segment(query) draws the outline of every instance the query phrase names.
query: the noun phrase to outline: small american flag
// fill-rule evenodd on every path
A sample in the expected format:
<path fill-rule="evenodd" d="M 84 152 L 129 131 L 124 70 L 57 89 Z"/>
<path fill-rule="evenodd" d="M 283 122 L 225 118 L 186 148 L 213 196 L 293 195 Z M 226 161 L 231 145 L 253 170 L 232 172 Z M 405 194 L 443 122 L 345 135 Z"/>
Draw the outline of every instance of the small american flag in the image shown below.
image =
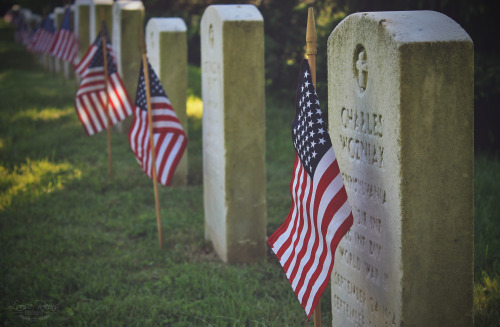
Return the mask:
<path fill-rule="evenodd" d="M 31 49 L 32 51 L 40 53 L 49 53 L 50 50 L 54 41 L 55 35 L 55 27 L 53 21 L 50 17 L 46 17 L 42 23 L 35 36 Z"/>
<path fill-rule="evenodd" d="M 296 153 L 292 179 L 290 185 L 292 203 L 287 218 L 280 228 L 267 241 L 279 260 L 294 291 L 309 318 L 328 283 L 333 266 L 335 250 L 341 239 L 353 224 L 353 217 L 346 193 L 327 129 L 327 125 L 319 105 L 319 101 L 312 81 L 308 61 L 303 59 L 296 98 L 296 115 L 292 125 L 292 139 Z"/>
<path fill-rule="evenodd" d="M 62 24 L 55 37 L 55 39 L 51 48 L 50 53 L 54 56 L 65 61 L 74 62 L 77 54 L 78 47 L 78 43 L 76 38 L 71 28 L 71 16 L 70 9 L 66 8 Z"/>
<path fill-rule="evenodd" d="M 157 76 L 148 62 L 148 70 L 152 111 L 153 129 L 153 133 L 156 161 L 157 181 L 164 185 L 169 185 L 173 174 L 177 165 L 183 154 L 187 145 L 187 137 Z M 150 141 L 149 125 L 147 113 L 147 104 L 143 64 L 141 66 L 136 99 L 136 106 L 134 112 L 134 119 L 129 132 L 129 139 L 130 145 L 141 167 L 148 176 L 152 179 L 152 161 Z"/>
<path fill-rule="evenodd" d="M 77 65 L 75 65 L 75 71 L 82 79 L 86 73 L 86 71 L 95 55 L 98 50 L 98 44 L 102 44 L 102 38 L 99 34 L 94 42 L 89 48 Z M 108 32 L 105 23 L 103 28 L 105 36 L 106 42 L 107 52 L 111 55 L 112 59 L 116 62 L 116 57 L 112 46 L 109 40 Z M 102 51 L 102 48 L 99 50 Z"/>
<path fill-rule="evenodd" d="M 106 113 L 107 109 L 106 104 L 108 100 L 109 115 L 112 126 L 132 114 L 132 105 L 129 96 L 117 71 L 116 66 L 111 55 L 107 52 L 107 62 L 108 84 L 107 93 L 105 89 L 104 60 L 102 44 L 102 40 L 99 35 L 93 45 L 96 49 L 87 67 L 76 95 L 75 104 L 76 110 L 87 134 L 92 135 L 107 128 L 108 124 Z"/>

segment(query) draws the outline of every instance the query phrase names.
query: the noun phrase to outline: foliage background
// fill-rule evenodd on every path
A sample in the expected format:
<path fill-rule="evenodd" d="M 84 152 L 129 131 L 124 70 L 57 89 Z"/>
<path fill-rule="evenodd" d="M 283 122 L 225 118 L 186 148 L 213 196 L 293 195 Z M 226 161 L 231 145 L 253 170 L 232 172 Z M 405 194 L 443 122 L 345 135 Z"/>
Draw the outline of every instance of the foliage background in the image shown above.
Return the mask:
<path fill-rule="evenodd" d="M 500 42 L 491 37 L 500 29 L 500 21 L 497 16 L 500 8 L 500 1 L 476 0 L 244 0 L 238 1 L 216 0 L 144 0 L 146 11 L 146 21 L 151 17 L 182 17 L 188 26 L 189 63 L 200 66 L 200 50 L 199 27 L 202 14 L 207 6 L 213 4 L 248 3 L 256 5 L 263 15 L 265 27 L 266 78 L 268 91 L 280 95 L 292 97 L 295 91 L 296 73 L 304 51 L 307 7 L 314 7 L 317 20 L 318 46 L 317 67 L 318 93 L 322 104 L 326 108 L 326 41 L 334 27 L 345 17 L 351 13 L 365 11 L 424 10 L 434 10 L 444 13 L 460 24 L 469 34 L 474 42 L 475 50 L 475 150 L 481 152 L 497 153 L 500 146 L 500 129 L 496 127 L 500 119 Z M 4 0 L 0 7 L 2 14 L 15 3 L 41 14 L 49 13 L 55 6 L 63 6 L 69 0 Z"/>

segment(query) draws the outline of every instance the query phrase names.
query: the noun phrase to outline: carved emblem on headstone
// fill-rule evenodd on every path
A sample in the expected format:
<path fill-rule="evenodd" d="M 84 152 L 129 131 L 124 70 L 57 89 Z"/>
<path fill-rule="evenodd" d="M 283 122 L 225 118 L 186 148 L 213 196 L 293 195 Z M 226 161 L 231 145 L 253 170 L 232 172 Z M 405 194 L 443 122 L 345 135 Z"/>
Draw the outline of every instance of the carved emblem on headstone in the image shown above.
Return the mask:
<path fill-rule="evenodd" d="M 362 91 L 365 91 L 367 85 L 368 71 L 368 65 L 366 51 L 363 46 L 358 46 L 355 53 L 355 73 L 358 83 L 358 85 Z"/>
<path fill-rule="evenodd" d="M 214 32 L 212 23 L 209 27 L 209 43 L 211 48 L 215 47 L 214 46 Z"/>

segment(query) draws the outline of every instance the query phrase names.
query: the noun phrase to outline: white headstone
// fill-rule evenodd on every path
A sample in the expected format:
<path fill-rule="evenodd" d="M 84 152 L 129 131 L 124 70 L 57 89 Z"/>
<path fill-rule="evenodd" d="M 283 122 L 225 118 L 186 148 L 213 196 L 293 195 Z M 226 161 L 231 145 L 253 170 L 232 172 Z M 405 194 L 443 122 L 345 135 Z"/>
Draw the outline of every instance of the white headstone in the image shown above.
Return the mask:
<path fill-rule="evenodd" d="M 328 42 L 329 131 L 353 212 L 355 224 L 337 248 L 332 276 L 332 306 L 333 326 L 472 326 L 473 248 L 473 44 L 466 32 L 455 22 L 445 15 L 431 11 L 357 13 L 349 16 L 333 30 Z"/>
<path fill-rule="evenodd" d="M 112 42 L 116 55 L 118 71 L 121 76 L 127 91 L 133 99 L 136 92 L 141 60 L 141 46 L 144 30 L 143 26 L 144 8 L 142 1 L 127 1 L 121 0 L 115 2 L 113 6 L 113 31 Z"/>
<path fill-rule="evenodd" d="M 266 218 L 265 131 L 264 54 L 263 17 L 254 5 L 212 5 L 207 8 L 201 20 L 201 46 L 203 117 L 203 157 L 205 225 L 205 235 L 214 245 L 216 251 L 223 261 L 234 262 L 249 262 L 265 258 L 266 250 L 265 236 Z"/>
<path fill-rule="evenodd" d="M 152 66 L 161 82 L 183 127 L 186 134 L 188 130 L 187 123 L 186 105 L 187 91 L 187 26 L 181 18 L 151 18 L 148 22 L 146 28 L 146 42 L 148 58 Z M 188 154 L 186 150 L 176 169 L 171 181 L 172 185 L 187 185 L 188 163 Z"/>
<path fill-rule="evenodd" d="M 54 10 L 54 25 L 56 29 L 55 34 L 56 35 L 58 30 L 61 28 L 63 18 L 64 14 L 65 11 L 63 7 L 56 7 Z M 63 65 L 63 61 L 60 59 L 54 57 L 54 69 L 56 73 L 60 73 L 62 71 Z"/>
<path fill-rule="evenodd" d="M 74 17 L 74 32 L 79 42 L 78 59 L 81 59 L 86 52 L 90 45 L 94 40 L 90 40 L 90 8 L 91 0 L 76 0 L 74 6 L 75 6 Z"/>
<path fill-rule="evenodd" d="M 113 30 L 112 20 L 112 16 L 111 9 L 112 11 L 113 0 L 90 0 L 90 13 L 89 34 L 90 42 L 92 43 L 100 32 L 102 24 L 102 16 L 104 13 L 104 19 L 107 25 L 109 36 L 112 40 Z"/>

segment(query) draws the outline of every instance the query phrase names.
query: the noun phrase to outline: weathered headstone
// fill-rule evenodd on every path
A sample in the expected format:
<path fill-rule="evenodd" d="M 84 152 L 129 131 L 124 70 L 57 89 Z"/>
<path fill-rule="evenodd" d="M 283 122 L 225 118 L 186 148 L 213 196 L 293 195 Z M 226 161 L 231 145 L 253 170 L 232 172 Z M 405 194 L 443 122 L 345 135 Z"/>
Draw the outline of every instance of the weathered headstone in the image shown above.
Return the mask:
<path fill-rule="evenodd" d="M 65 10 L 64 9 L 63 7 L 56 7 L 54 10 L 54 25 L 56 29 L 55 34 L 56 35 L 58 30 L 61 28 Z M 62 70 L 63 66 L 63 62 L 61 59 L 53 57 L 54 63 L 54 69 L 56 73 L 60 73 Z"/>
<path fill-rule="evenodd" d="M 174 110 L 186 133 L 188 132 L 186 108 L 187 86 L 187 30 L 186 25 L 181 18 L 151 18 L 146 25 L 146 42 L 148 58 L 151 64 L 159 78 L 172 104 Z M 188 164 L 188 153 L 186 151 L 180 161 L 172 178 L 172 185 L 178 186 L 187 184 Z"/>
<path fill-rule="evenodd" d="M 74 77 L 74 70 L 71 62 L 63 61 L 63 71 L 64 77 L 65 79 L 69 79 Z M 75 5 L 71 5 L 70 8 L 70 25 L 73 31 L 74 31 L 75 27 L 75 19 L 74 21 L 75 13 Z"/>
<path fill-rule="evenodd" d="M 74 28 L 74 32 L 79 42 L 78 59 L 80 59 L 84 56 L 93 40 L 90 39 L 90 0 L 76 0 L 75 3 Z"/>
<path fill-rule="evenodd" d="M 142 1 L 126 1 L 120 0 L 113 3 L 113 36 L 112 43 L 116 51 L 117 67 L 120 75 L 127 91 L 132 98 L 135 98 L 135 91 L 136 93 L 141 60 L 141 45 L 143 38 L 144 29 L 143 25 L 144 11 L 144 7 Z"/>
<path fill-rule="evenodd" d="M 266 222 L 265 129 L 264 52 L 263 18 L 257 8 L 251 5 L 213 5 L 206 8 L 201 21 L 201 51 L 203 114 L 203 174 L 205 225 L 205 237 L 212 242 L 217 253 L 224 262 L 249 262 L 265 258 L 266 248 L 265 238 Z"/>
<path fill-rule="evenodd" d="M 473 44 L 466 32 L 456 23 L 445 15 L 431 11 L 357 13 L 349 16 L 336 27 L 328 41 L 329 130 L 355 219 L 354 225 L 338 247 L 332 277 L 332 306 L 333 326 L 472 326 L 473 248 Z"/>
<path fill-rule="evenodd" d="M 103 18 L 106 23 L 110 39 L 111 41 L 113 36 L 112 10 L 113 4 L 113 0 L 90 0 L 90 7 L 89 11 L 90 23 L 89 22 L 90 31 L 89 32 L 90 42 L 93 42 L 99 33 L 102 27 L 102 22 Z"/>

